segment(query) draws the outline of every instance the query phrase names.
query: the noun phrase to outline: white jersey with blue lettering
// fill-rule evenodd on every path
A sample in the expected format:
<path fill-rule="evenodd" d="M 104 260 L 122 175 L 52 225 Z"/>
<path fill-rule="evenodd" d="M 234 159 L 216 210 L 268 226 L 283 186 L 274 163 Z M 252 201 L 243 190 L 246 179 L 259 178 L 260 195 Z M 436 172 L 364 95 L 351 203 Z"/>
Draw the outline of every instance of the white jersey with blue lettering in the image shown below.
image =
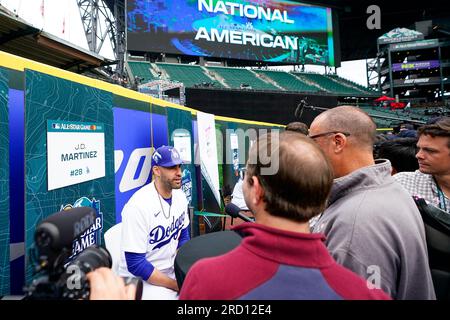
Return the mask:
<path fill-rule="evenodd" d="M 160 196 L 156 190 L 154 181 L 139 190 L 133 195 L 125 206 L 122 212 L 122 238 L 121 243 L 122 257 L 118 273 L 122 276 L 133 276 L 128 271 L 126 262 L 124 252 L 145 253 L 147 259 L 154 267 L 168 276 L 175 279 L 174 268 L 174 262 L 177 251 L 178 244 L 182 229 L 186 228 L 189 224 L 188 203 L 186 197 L 181 189 L 176 189 L 172 190 L 172 204 L 170 205 Z"/>

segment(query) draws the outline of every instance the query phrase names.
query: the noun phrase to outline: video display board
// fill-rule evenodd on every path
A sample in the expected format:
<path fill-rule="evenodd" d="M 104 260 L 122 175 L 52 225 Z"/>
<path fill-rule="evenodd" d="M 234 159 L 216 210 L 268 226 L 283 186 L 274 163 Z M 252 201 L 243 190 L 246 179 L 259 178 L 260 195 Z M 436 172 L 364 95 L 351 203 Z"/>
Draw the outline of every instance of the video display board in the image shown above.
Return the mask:
<path fill-rule="evenodd" d="M 127 45 L 129 51 L 157 52 L 174 54 L 270 62 L 292 64 L 306 64 L 335 65 L 333 35 L 332 10 L 328 8 L 304 4 L 291 1 L 263 0 L 234 0 L 230 1 L 210 0 L 127 0 Z"/>
<path fill-rule="evenodd" d="M 430 69 L 439 68 L 440 64 L 440 60 L 428 60 L 426 61 L 417 61 L 402 63 L 396 63 L 392 64 L 392 71 L 396 72 L 403 71 L 415 70 Z"/>

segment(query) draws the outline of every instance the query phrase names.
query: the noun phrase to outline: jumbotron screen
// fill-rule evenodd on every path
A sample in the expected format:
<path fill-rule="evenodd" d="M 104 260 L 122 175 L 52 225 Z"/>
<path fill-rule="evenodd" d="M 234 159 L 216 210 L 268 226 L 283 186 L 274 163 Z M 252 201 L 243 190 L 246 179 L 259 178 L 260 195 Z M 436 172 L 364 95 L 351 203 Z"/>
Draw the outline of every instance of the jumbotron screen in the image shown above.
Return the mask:
<path fill-rule="evenodd" d="M 333 35 L 332 10 L 328 8 L 298 3 L 291 1 L 261 0 L 231 0 L 227 1 L 213 0 L 127 0 L 127 45 L 129 51 L 156 52 L 185 55 L 272 62 L 277 63 L 335 65 Z"/>

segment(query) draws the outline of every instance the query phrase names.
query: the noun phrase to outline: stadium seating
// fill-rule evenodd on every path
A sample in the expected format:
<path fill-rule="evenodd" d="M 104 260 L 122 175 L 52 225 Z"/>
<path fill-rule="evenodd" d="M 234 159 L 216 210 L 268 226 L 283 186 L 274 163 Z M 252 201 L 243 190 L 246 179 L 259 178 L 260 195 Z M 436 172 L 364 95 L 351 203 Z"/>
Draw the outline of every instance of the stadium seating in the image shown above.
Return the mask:
<path fill-rule="evenodd" d="M 150 70 L 150 63 L 146 62 L 134 61 L 128 61 L 128 64 L 134 77 L 138 77 L 142 79 L 140 82 L 143 83 L 156 79 L 153 75 Z"/>
<path fill-rule="evenodd" d="M 416 108 L 412 108 L 396 110 L 392 110 L 388 108 L 384 108 L 379 106 L 368 104 L 366 105 L 359 105 L 362 109 L 371 115 L 376 115 L 388 117 L 392 117 L 399 118 L 403 121 L 414 120 L 425 122 L 427 122 L 429 119 L 439 115 L 439 112 L 443 112 L 442 108 L 431 110 L 433 109 L 428 109 L 427 113 L 424 109 Z"/>
<path fill-rule="evenodd" d="M 289 73 L 281 71 L 261 70 L 255 70 L 256 73 L 262 74 L 274 81 L 283 88 L 288 91 L 307 92 L 317 92 L 318 88 L 307 84 Z"/>
<path fill-rule="evenodd" d="M 329 74 L 325 76 L 340 82 L 348 87 L 354 88 L 354 89 L 363 93 L 379 97 L 379 92 L 371 90 L 357 83 L 338 76 L 338 75 Z"/>
<path fill-rule="evenodd" d="M 348 95 L 361 96 L 363 93 L 359 90 L 348 87 L 338 82 L 331 79 L 324 75 L 319 74 L 307 73 L 299 73 L 299 75 L 308 79 L 309 81 L 317 83 L 319 86 L 332 93 L 339 93 Z"/>
<path fill-rule="evenodd" d="M 407 110 L 392 110 L 384 108 L 377 106 L 367 104 L 365 105 L 360 105 L 359 107 L 370 115 L 373 119 L 377 125 L 377 127 L 392 127 L 400 124 L 404 122 L 408 122 L 410 120 L 417 120 L 426 122 L 428 118 L 412 117 L 410 112 Z"/>
<path fill-rule="evenodd" d="M 226 84 L 231 88 L 236 89 L 240 89 L 242 85 L 247 85 L 251 87 L 251 89 L 258 90 L 275 90 L 280 91 L 280 89 L 270 83 L 268 83 L 258 78 L 253 72 L 243 68 L 236 68 L 214 67 L 208 67 L 207 69 L 212 72 L 216 73 L 223 78 Z"/>
<path fill-rule="evenodd" d="M 156 63 L 157 67 L 164 70 L 168 75 L 170 80 L 178 81 L 184 83 L 185 87 L 193 87 L 201 85 L 206 83 L 213 84 L 214 87 L 224 87 L 217 81 L 213 80 L 205 74 L 203 69 L 199 66 L 182 64 Z"/>
<path fill-rule="evenodd" d="M 161 63 L 151 64 L 147 62 L 135 61 L 128 62 L 133 77 L 137 76 L 143 79 L 141 83 L 156 79 L 155 74 L 162 70 L 162 77 L 174 81 L 182 82 L 187 88 L 200 87 L 212 87 L 222 89 L 241 89 L 254 90 L 281 91 L 287 91 L 318 94 L 323 93 L 332 95 L 364 97 L 374 97 L 379 95 L 378 93 L 353 82 L 342 78 L 336 75 L 327 75 L 307 73 L 291 73 L 283 71 L 255 69 L 251 70 L 243 68 L 219 67 L 212 66 L 204 67 L 193 65 L 165 63 Z"/>

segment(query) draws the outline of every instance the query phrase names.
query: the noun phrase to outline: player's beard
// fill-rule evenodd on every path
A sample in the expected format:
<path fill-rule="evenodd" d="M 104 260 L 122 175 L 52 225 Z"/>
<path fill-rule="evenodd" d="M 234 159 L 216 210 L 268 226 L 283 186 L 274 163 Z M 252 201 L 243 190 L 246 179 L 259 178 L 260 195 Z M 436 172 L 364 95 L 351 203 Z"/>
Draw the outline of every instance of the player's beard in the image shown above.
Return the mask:
<path fill-rule="evenodd" d="M 167 179 L 166 177 L 162 177 L 162 181 L 166 188 L 170 190 L 175 189 L 180 189 L 181 187 L 181 178 L 178 182 L 176 178 L 172 179 Z"/>
<path fill-rule="evenodd" d="M 174 189 L 180 189 L 181 187 L 181 179 L 179 182 L 174 180 L 171 180 L 170 183 L 171 188 Z"/>

